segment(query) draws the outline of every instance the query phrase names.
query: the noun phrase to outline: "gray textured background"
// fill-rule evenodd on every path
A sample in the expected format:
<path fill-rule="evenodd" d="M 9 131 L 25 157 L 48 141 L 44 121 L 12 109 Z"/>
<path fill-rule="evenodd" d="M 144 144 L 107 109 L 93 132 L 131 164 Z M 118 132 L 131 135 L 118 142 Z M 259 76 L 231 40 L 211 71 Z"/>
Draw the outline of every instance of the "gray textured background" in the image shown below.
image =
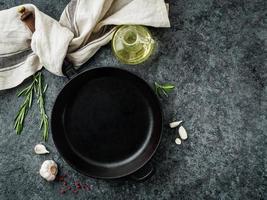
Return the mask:
<path fill-rule="evenodd" d="M 21 136 L 16 136 L 13 128 L 13 120 L 22 100 L 16 97 L 16 93 L 26 85 L 27 81 L 17 88 L 0 92 L 0 199 L 32 199 L 37 200 L 60 199 L 59 190 L 62 184 L 56 183 L 47 183 L 37 173 L 42 162 L 46 159 L 52 158 L 59 163 L 61 171 L 70 175 L 70 180 L 79 180 L 92 184 L 94 189 L 90 192 L 81 192 L 77 195 L 71 194 L 64 194 L 65 199 L 143 199 L 267 199 L 267 70 L 266 62 L 267 18 L 266 0 L 172 0 L 170 4 L 170 16 L 172 28 L 168 29 L 150 29 L 158 43 L 157 51 L 151 60 L 144 64 L 136 67 L 130 67 L 120 64 L 113 56 L 109 45 L 101 49 L 87 64 L 86 68 L 93 66 L 115 66 L 128 69 L 144 78 L 151 86 L 154 81 L 174 83 L 177 87 L 174 93 L 166 100 L 162 100 L 165 116 L 165 122 L 162 142 L 153 160 L 157 170 L 155 175 L 145 183 L 137 183 L 122 180 L 112 181 L 95 180 L 84 176 L 76 172 L 63 162 L 56 150 L 51 137 L 46 144 L 52 154 L 39 157 L 33 153 L 33 146 L 41 141 L 41 134 L 38 128 L 38 110 L 35 104 L 26 120 L 26 126 Z M 38 0 L 30 1 L 8 0 L 0 0 L 0 9 L 4 9 L 27 2 L 31 2 L 53 17 L 58 19 L 68 0 Z M 67 80 L 45 72 L 45 79 L 49 84 L 46 98 L 47 102 L 46 106 L 49 116 L 54 101 L 59 91 Z M 167 125 L 172 119 L 182 119 L 189 133 L 189 139 L 180 146 L 175 145 L 174 140 L 176 134 L 175 130 L 170 130 Z"/>

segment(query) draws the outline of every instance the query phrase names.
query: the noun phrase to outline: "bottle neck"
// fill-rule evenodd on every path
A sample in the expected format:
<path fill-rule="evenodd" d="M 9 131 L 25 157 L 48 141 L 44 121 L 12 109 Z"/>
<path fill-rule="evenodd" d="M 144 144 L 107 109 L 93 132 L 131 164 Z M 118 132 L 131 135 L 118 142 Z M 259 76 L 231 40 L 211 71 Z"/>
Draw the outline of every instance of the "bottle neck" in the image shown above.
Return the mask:
<path fill-rule="evenodd" d="M 122 36 L 122 40 L 124 48 L 127 51 L 133 53 L 140 51 L 142 49 L 142 45 L 140 41 L 140 37 L 138 33 L 134 27 L 132 27 L 125 31 L 125 32 Z"/>

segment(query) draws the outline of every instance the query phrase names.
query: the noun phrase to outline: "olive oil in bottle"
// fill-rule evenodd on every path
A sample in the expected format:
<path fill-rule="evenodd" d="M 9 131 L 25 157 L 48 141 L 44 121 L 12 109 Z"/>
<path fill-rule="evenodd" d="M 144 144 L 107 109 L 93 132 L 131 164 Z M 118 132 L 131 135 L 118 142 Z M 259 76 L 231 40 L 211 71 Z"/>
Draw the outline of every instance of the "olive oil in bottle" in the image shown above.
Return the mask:
<path fill-rule="evenodd" d="M 120 27 L 119 27 L 117 31 L 115 33 L 112 40 L 112 45 L 113 51 L 116 57 L 122 62 L 126 64 L 130 64 L 134 65 L 143 62 L 148 59 L 148 57 L 152 54 L 154 47 L 155 42 L 154 42 L 148 29 L 145 27 L 137 25 L 124 25 Z"/>

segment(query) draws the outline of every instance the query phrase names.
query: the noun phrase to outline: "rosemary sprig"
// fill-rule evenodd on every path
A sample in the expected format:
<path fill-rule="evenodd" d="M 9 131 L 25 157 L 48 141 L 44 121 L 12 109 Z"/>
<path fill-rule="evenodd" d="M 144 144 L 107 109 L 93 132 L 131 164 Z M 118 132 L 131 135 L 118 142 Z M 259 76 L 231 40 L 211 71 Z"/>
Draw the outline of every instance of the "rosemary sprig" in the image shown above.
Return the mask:
<path fill-rule="evenodd" d="M 37 102 L 39 104 L 39 108 L 41 117 L 41 122 L 39 128 L 40 129 L 44 128 L 43 129 L 43 139 L 46 141 L 48 138 L 48 130 L 49 132 L 48 125 L 48 118 L 45 111 L 45 104 L 44 95 L 47 88 L 47 83 L 44 88 L 43 85 L 43 80 L 42 73 L 38 72 L 36 76 L 36 83 L 35 88 L 37 99 L 38 99 Z"/>
<path fill-rule="evenodd" d="M 155 91 L 157 95 L 161 97 L 161 96 L 165 95 L 164 96 L 168 97 L 168 93 L 170 93 L 175 87 L 174 85 L 166 83 L 164 84 L 160 84 L 156 82 L 154 83 L 155 89 Z"/>
<path fill-rule="evenodd" d="M 25 118 L 28 112 L 31 107 L 34 93 L 35 93 L 36 96 L 38 100 L 37 101 L 39 105 L 39 108 L 41 116 L 41 120 L 40 129 L 43 128 L 43 139 L 46 141 L 48 137 L 48 118 L 46 114 L 45 109 L 44 94 L 47 88 L 47 83 L 44 89 L 42 83 L 43 81 L 42 74 L 43 73 L 39 72 L 37 74 L 33 75 L 33 78 L 32 83 L 20 92 L 19 91 L 18 97 L 24 97 L 25 99 L 19 110 L 15 119 L 14 125 L 14 129 L 15 129 L 17 134 L 21 134 L 22 130 L 23 130 Z"/>
<path fill-rule="evenodd" d="M 23 103 L 20 107 L 19 111 L 16 116 L 14 124 L 14 128 L 16 131 L 16 132 L 18 135 L 21 134 L 22 131 L 24 126 L 24 121 L 27 114 L 32 104 L 33 95 L 34 91 L 35 82 L 34 80 L 31 84 L 21 91 L 18 95 L 18 97 L 23 96 L 21 97 L 25 97 L 25 99 Z"/>

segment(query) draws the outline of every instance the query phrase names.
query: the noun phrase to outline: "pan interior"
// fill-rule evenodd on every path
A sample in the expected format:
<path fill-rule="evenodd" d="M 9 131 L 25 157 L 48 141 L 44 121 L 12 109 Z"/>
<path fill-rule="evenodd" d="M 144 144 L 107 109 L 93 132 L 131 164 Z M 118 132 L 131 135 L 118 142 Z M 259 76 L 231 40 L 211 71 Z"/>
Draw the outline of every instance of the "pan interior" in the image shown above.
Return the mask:
<path fill-rule="evenodd" d="M 65 134 L 67 140 L 74 153 L 88 162 L 93 162 L 99 165 L 111 165 L 126 162 L 137 157 L 148 142 L 152 132 L 153 120 L 152 112 L 148 102 L 138 87 L 131 83 L 131 80 L 111 76 L 103 77 L 99 77 L 76 84 L 76 88 L 72 89 L 73 94 L 71 94 L 67 104 L 64 116 Z"/>

